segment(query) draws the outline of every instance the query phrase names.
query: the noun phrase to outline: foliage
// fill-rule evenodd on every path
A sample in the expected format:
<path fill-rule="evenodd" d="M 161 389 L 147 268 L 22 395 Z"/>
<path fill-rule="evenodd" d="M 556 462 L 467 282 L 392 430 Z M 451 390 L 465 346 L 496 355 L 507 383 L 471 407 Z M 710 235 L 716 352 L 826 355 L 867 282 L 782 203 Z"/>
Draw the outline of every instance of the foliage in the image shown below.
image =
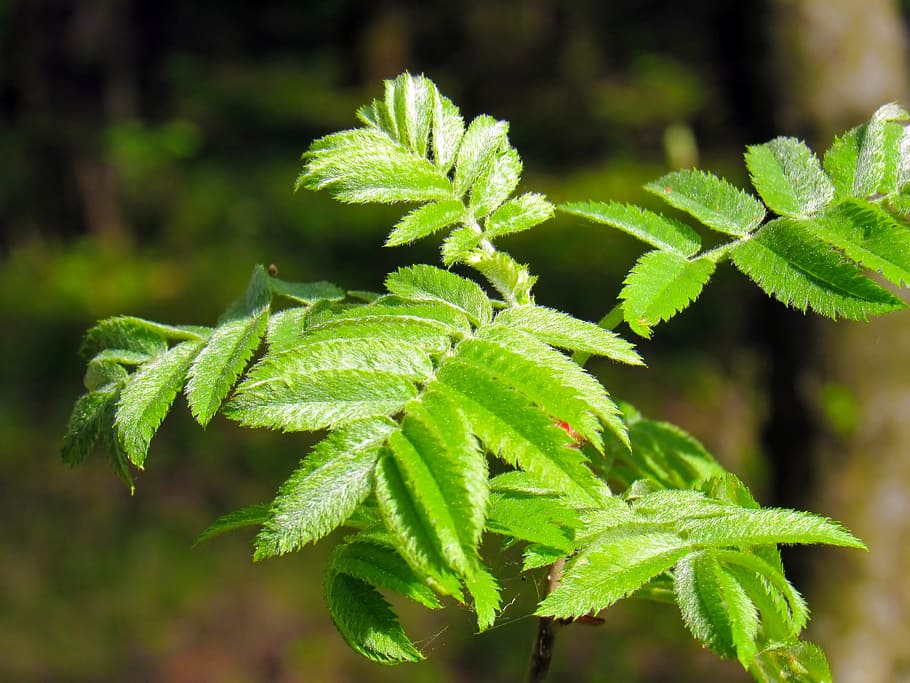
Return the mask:
<path fill-rule="evenodd" d="M 375 662 L 391 664 L 422 659 L 380 591 L 392 591 L 434 610 L 443 596 L 473 606 L 480 630 L 491 627 L 502 604 L 498 582 L 484 562 L 480 545 L 487 534 L 524 546 L 525 570 L 567 558 L 558 585 L 537 605 L 538 616 L 570 620 L 604 609 L 625 596 L 676 602 L 693 636 L 722 656 L 736 659 L 759 680 L 829 680 L 822 650 L 798 638 L 809 616 L 806 604 L 784 575 L 778 545 L 815 542 L 862 549 L 863 544 L 835 522 L 809 513 L 759 506 L 744 485 L 690 436 L 673 425 L 652 421 L 614 399 L 582 365 L 591 354 L 632 365 L 644 364 L 632 345 L 610 329 L 622 321 L 642 337 L 692 303 L 726 258 L 770 295 L 801 310 L 856 319 L 904 308 L 902 301 L 864 274 L 867 267 L 898 286 L 910 280 L 906 221 L 910 176 L 905 111 L 890 104 L 836 142 L 821 163 L 802 142 L 787 137 L 749 148 L 745 159 L 761 201 L 708 172 L 676 170 L 645 187 L 727 241 L 703 251 L 698 230 L 678 219 L 613 202 L 577 202 L 560 210 L 623 230 L 653 247 L 630 269 L 616 307 L 597 325 L 535 303 L 531 271 L 494 245 L 498 238 L 534 227 L 552 216 L 555 208 L 538 193 L 515 194 L 523 167 L 504 122 L 482 115 L 466 125 L 459 111 L 428 79 L 405 74 L 385 83 L 384 97 L 357 111 L 363 126 L 322 137 L 306 152 L 297 188 L 327 189 L 343 203 L 418 203 L 393 227 L 385 245 L 401 245 L 442 231 L 442 264 L 472 268 L 490 285 L 432 265 L 412 265 L 388 274 L 382 294 L 347 292 L 329 283 L 286 283 L 257 265 L 244 295 L 230 306 L 214 328 L 164 325 L 130 317 L 110 318 L 89 331 L 82 349 L 88 361 L 86 392 L 76 403 L 65 438 L 64 459 L 77 464 L 102 441 L 119 475 L 132 486 L 130 465 L 143 468 L 151 438 L 182 390 L 195 419 L 204 427 L 218 411 L 247 427 L 327 432 L 267 504 L 249 506 L 218 519 L 200 539 L 247 526 L 258 527 L 254 557 L 259 560 L 295 551 L 342 527 L 346 530 L 326 568 L 325 597 L 333 622 L 352 649 Z"/>

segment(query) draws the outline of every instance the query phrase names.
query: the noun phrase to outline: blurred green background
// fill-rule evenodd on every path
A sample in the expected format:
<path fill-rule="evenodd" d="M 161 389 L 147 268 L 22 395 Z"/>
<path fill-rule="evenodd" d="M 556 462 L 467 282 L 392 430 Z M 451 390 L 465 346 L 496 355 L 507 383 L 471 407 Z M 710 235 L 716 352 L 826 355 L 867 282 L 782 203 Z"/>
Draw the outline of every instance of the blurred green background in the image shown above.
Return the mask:
<path fill-rule="evenodd" d="M 394 250 L 378 248 L 403 207 L 344 207 L 321 195 L 291 193 L 301 153 L 316 136 L 354 125 L 354 109 L 381 93 L 381 80 L 405 70 L 430 75 L 468 118 L 484 112 L 511 121 L 511 139 L 526 161 L 523 187 L 543 191 L 552 199 L 616 199 L 652 204 L 639 186 L 674 167 L 700 164 L 745 187 L 742 148 L 782 133 L 803 136 L 820 149 L 889 99 L 907 103 L 906 5 L 887 0 L 646 1 L 640 2 L 465 0 L 455 3 L 334 0 L 188 3 L 175 0 L 0 0 L 0 489 L 0 681 L 462 681 L 522 679 L 533 634 L 536 576 L 522 577 L 517 556 L 493 554 L 511 602 L 495 629 L 478 637 L 464 609 L 430 614 L 401 606 L 407 630 L 429 656 L 426 663 L 389 670 L 370 665 L 349 651 L 332 628 L 321 598 L 321 574 L 329 543 L 254 566 L 246 533 L 192 548 L 194 537 L 221 513 L 269 498 L 308 448 L 308 436 L 245 432 L 218 418 L 203 433 L 180 402 L 153 442 L 149 466 L 132 498 L 99 457 L 71 471 L 57 457 L 68 411 L 81 390 L 80 336 L 94 321 L 120 312 L 176 323 L 209 324 L 243 288 L 253 263 L 275 263 L 287 280 L 332 280 L 353 289 L 375 289 L 396 265 L 437 260 L 435 243 Z M 690 430 L 753 486 L 763 503 L 808 507 L 839 518 L 868 542 L 872 553 L 787 552 L 788 569 L 816 612 L 809 635 L 827 648 L 839 681 L 910 681 L 910 581 L 906 576 L 910 515 L 910 380 L 906 366 L 910 321 L 905 314 L 867 325 L 823 323 L 785 310 L 724 267 L 697 305 L 640 345 L 650 370 L 591 365 L 614 394 Z M 608 611 L 606 625 L 561 632 L 551 680 L 636 682 L 746 680 L 738 665 L 721 662 L 691 642 L 674 608 L 629 603 Z M 540 275 L 537 300 L 595 321 L 610 307 L 641 246 L 617 233 L 562 217 L 501 245 Z"/>

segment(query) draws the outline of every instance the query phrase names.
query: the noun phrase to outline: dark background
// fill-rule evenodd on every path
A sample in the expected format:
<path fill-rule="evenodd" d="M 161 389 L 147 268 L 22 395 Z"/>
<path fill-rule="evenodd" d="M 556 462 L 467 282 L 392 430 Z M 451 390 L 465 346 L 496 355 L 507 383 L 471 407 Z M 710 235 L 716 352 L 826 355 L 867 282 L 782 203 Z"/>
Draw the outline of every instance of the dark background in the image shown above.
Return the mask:
<path fill-rule="evenodd" d="M 358 659 L 335 634 L 321 600 L 321 575 L 329 542 L 279 560 L 252 565 L 247 533 L 192 548 L 193 538 L 222 512 L 269 499 L 308 447 L 307 436 L 244 432 L 219 417 L 203 433 L 179 401 L 157 438 L 132 498 L 99 457 L 73 471 L 56 456 L 70 406 L 81 391 L 80 336 L 95 320 L 122 312 L 168 322 L 209 324 L 243 288 L 253 263 L 276 263 L 287 280 L 333 280 L 351 288 L 375 289 L 396 265 L 438 259 L 433 242 L 394 250 L 378 248 L 403 208 L 339 206 L 324 195 L 291 193 L 300 154 L 316 136 L 354 125 L 354 109 L 381 93 L 381 81 L 406 69 L 432 77 L 468 118 L 484 112 L 511 121 L 510 138 L 525 159 L 524 188 L 544 191 L 552 200 L 615 199 L 652 204 L 639 186 L 675 166 L 696 163 L 746 187 L 742 148 L 782 133 L 805 136 L 819 148 L 907 88 L 904 8 L 890 2 L 557 2 L 236 2 L 0 0 L 0 520 L 0 679 L 20 681 L 201 681 L 520 680 L 534 631 L 535 577 L 521 578 L 516 556 L 498 558 L 510 596 L 521 594 L 490 633 L 473 636 L 470 615 L 456 608 L 437 615 L 402 607 L 407 628 L 429 657 L 426 663 L 388 671 Z M 890 364 L 855 350 L 877 348 L 884 359 L 906 357 L 907 316 L 897 315 L 887 329 L 818 323 L 774 303 L 724 266 L 698 304 L 639 345 L 651 369 L 631 371 L 594 363 L 611 392 L 688 429 L 751 484 L 762 502 L 817 509 L 843 520 L 870 544 L 872 559 L 847 560 L 850 551 L 787 553 L 788 569 L 816 608 L 814 638 L 827 648 L 843 680 L 890 681 L 910 670 L 900 646 L 910 611 L 898 535 L 907 523 L 906 407 L 880 430 L 883 407 L 867 412 L 873 396 L 906 397 L 907 385 Z M 552 680 L 628 681 L 744 680 L 743 672 L 692 643 L 674 608 L 621 603 L 600 628 L 572 627 L 558 641 Z M 560 216 L 532 233 L 510 238 L 501 245 L 540 275 L 537 300 L 595 321 L 610 307 L 642 246 L 617 233 Z M 833 71 L 854 86 L 834 104 L 810 100 Z M 830 39 L 830 18 L 846 23 L 848 34 Z M 868 434 L 891 435 L 869 453 Z"/>

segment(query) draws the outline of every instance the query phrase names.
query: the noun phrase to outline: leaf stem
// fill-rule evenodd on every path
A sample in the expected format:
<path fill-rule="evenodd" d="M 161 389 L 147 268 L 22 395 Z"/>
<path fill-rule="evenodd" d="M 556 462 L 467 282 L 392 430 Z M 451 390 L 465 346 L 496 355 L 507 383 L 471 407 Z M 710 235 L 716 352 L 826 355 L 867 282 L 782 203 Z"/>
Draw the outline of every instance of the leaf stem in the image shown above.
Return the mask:
<path fill-rule="evenodd" d="M 612 330 L 620 324 L 624 318 L 622 307 L 622 303 L 620 301 L 598 322 L 598 326 L 607 330 Z M 592 354 L 586 352 L 578 351 L 573 354 L 573 360 L 580 366 L 584 366 Z"/>
<path fill-rule="evenodd" d="M 541 683 L 546 680 L 552 658 L 554 642 L 557 628 L 565 622 L 551 617 L 539 617 L 536 635 L 531 654 L 527 679 L 528 683 Z M 548 595 L 558 586 L 566 562 L 565 558 L 561 558 L 552 565 L 546 579 L 545 590 Z"/>

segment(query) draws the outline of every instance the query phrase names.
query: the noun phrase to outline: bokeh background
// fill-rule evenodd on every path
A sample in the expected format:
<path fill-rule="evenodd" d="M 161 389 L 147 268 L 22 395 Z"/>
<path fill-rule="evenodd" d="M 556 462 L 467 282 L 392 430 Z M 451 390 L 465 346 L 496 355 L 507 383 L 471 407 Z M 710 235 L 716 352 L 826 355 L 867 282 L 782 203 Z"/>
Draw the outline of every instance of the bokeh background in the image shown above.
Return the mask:
<path fill-rule="evenodd" d="M 430 658 L 425 663 L 391 670 L 374 667 L 350 652 L 332 628 L 321 599 L 321 573 L 330 542 L 254 566 L 247 533 L 192 547 L 195 535 L 226 510 L 269 499 L 308 448 L 307 436 L 244 432 L 221 418 L 200 431 L 180 402 L 161 430 L 132 498 L 99 457 L 72 471 L 58 460 L 59 445 L 71 404 L 81 390 L 80 336 L 94 321 L 120 312 L 178 323 L 209 324 L 243 288 L 253 263 L 276 263 L 287 280 L 334 280 L 350 288 L 375 289 L 397 264 L 436 260 L 434 243 L 395 250 L 378 248 L 402 207 L 343 207 L 320 195 L 291 193 L 300 154 L 317 135 L 354 125 L 353 110 L 381 92 L 381 80 L 407 70 L 429 74 L 469 117 L 485 112 L 511 121 L 511 140 L 525 158 L 524 187 L 544 191 L 553 199 L 616 199 L 652 204 L 639 186 L 672 168 L 698 163 L 745 187 L 742 148 L 782 133 L 803 136 L 821 152 L 835 134 L 865 119 L 883 102 L 908 98 L 907 4 L 886 0 L 644 1 L 466 0 L 457 3 L 333 0 L 240 2 L 115 0 L 0 0 L 0 571 L 0 681 L 521 681 L 535 627 L 531 612 L 538 577 L 521 577 L 517 556 L 493 554 L 511 601 L 496 629 L 478 636 L 463 609 L 430 614 L 402 606 L 405 625 Z M 613 393 L 688 429 L 747 480 L 762 502 L 814 509 L 842 520 L 868 542 L 871 552 L 787 550 L 787 569 L 815 608 L 809 636 L 827 649 L 838 681 L 910 682 L 910 369 L 910 316 L 901 313 L 869 324 L 828 323 L 784 309 L 724 267 L 696 306 L 639 345 L 651 369 L 629 371 L 593 364 Z M 692 643 L 673 608 L 629 603 L 610 610 L 605 625 L 561 632 L 551 680 L 646 682 L 746 680 L 738 665 L 722 662 Z M 502 245 L 539 274 L 538 300 L 596 321 L 611 305 L 641 246 L 620 234 L 562 217 Z"/>

